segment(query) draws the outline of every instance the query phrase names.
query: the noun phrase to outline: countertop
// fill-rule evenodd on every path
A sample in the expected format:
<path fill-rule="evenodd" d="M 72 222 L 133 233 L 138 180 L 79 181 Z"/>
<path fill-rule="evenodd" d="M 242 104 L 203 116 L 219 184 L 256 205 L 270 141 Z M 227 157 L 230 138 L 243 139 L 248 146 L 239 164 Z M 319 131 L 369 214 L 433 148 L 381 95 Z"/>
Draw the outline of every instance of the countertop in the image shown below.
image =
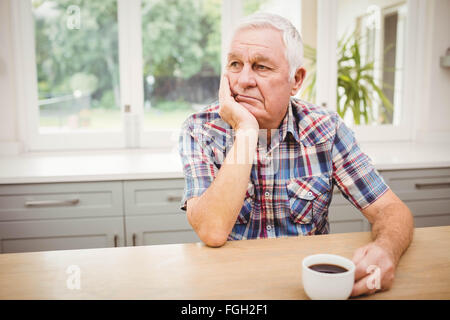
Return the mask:
<path fill-rule="evenodd" d="M 199 243 L 92 249 L 0 254 L 0 299 L 189 299 L 224 299 L 228 300 L 259 299 L 308 299 L 303 289 L 301 265 L 303 258 L 311 254 L 324 253 L 336 254 L 351 259 L 355 250 L 371 241 L 371 232 L 350 233 L 269 239 L 230 241 L 220 248 L 211 248 Z M 396 270 L 394 283 L 390 290 L 359 298 L 362 299 L 450 299 L 450 226 L 415 229 L 413 241 L 402 257 Z"/>
<path fill-rule="evenodd" d="M 20 155 L 0 157 L 0 184 L 33 183 L 68 182 L 160 179 L 173 178 L 183 178 L 182 167 L 177 151 L 167 152 L 154 152 L 147 150 L 137 150 L 132 150 L 84 152 L 32 153 Z M 372 160 L 378 170 L 420 169 L 450 167 L 450 143 L 446 144 L 426 144 L 406 142 L 391 142 L 389 143 L 361 143 L 361 148 Z"/>

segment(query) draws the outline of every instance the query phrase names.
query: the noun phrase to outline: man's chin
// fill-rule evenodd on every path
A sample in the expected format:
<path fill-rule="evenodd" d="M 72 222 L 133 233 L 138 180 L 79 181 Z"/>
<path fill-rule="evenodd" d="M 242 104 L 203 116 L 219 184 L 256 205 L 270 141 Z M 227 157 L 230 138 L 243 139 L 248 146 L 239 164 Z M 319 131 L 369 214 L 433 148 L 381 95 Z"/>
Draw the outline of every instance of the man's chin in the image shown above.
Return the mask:
<path fill-rule="evenodd" d="M 260 106 L 256 106 L 252 104 L 240 102 L 240 104 L 250 112 L 255 118 L 259 124 L 260 126 L 261 124 L 260 120 L 264 119 L 267 115 L 265 114 L 265 110 Z"/>
<path fill-rule="evenodd" d="M 239 101 L 238 103 L 247 109 L 249 112 L 254 113 L 261 112 L 259 111 L 264 110 L 264 105 L 263 107 L 262 103 L 255 99 L 256 100 L 248 101 Z"/>
<path fill-rule="evenodd" d="M 242 102 L 242 101 L 238 103 L 247 109 L 247 110 L 251 112 L 256 109 L 258 109 L 258 107 L 254 105 L 256 104 L 245 102 Z"/>

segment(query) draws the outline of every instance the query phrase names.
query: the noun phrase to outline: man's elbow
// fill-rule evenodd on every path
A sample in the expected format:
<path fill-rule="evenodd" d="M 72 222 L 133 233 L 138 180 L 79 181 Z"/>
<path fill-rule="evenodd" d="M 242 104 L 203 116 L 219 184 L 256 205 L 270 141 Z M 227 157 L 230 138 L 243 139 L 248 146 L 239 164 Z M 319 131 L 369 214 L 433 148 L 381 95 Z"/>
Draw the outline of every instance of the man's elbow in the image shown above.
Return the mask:
<path fill-rule="evenodd" d="M 200 231 L 197 233 L 201 241 L 206 245 L 210 247 L 220 247 L 224 245 L 227 241 L 228 235 L 222 231 L 210 230 L 204 232 Z"/>
<path fill-rule="evenodd" d="M 199 213 L 195 205 L 197 204 L 198 198 L 193 201 L 188 202 L 187 214 L 187 218 L 192 227 L 197 234 L 201 241 L 210 247 L 220 247 L 224 245 L 227 241 L 228 235 L 223 224 L 219 224 L 215 221 L 211 223 L 198 218 Z"/>

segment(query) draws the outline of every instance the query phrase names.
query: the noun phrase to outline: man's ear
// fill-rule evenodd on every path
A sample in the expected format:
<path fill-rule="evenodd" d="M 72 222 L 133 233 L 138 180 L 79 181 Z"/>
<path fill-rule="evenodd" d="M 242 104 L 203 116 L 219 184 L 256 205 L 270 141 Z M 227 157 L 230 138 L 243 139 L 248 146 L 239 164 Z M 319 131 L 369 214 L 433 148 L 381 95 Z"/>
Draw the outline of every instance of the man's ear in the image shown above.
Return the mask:
<path fill-rule="evenodd" d="M 306 73 L 306 72 L 305 68 L 301 67 L 297 69 L 293 79 L 294 83 L 294 84 L 291 91 L 291 96 L 295 96 L 300 89 L 304 79 L 305 79 Z"/>

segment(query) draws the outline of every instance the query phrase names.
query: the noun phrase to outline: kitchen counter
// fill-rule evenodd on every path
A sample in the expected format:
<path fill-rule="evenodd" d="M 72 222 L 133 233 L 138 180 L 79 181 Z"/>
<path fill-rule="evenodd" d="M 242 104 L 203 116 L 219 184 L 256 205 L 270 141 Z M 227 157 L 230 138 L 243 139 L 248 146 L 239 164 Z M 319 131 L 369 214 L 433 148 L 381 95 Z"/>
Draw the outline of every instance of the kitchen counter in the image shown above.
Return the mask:
<path fill-rule="evenodd" d="M 371 232 L 360 232 L 302 237 L 233 241 L 227 242 L 222 248 L 211 248 L 199 243 L 131 247 L 0 254 L 0 299 L 225 299 L 229 300 L 238 299 L 307 299 L 301 280 L 301 264 L 304 257 L 311 254 L 324 253 L 337 254 L 351 259 L 355 250 L 371 241 Z M 374 295 L 359 297 L 363 299 L 450 299 L 450 226 L 426 228 L 416 228 L 412 243 L 400 261 L 392 288 Z"/>
<path fill-rule="evenodd" d="M 99 181 L 183 178 L 181 163 L 177 151 L 162 153 L 157 153 L 146 150 L 122 150 L 120 151 L 77 152 L 57 153 L 32 153 L 21 155 L 0 157 L 0 184 L 36 183 Z M 389 143 L 361 143 L 361 149 L 370 156 L 378 170 L 420 169 L 450 167 L 450 144 L 426 144 L 399 142 Z"/>

